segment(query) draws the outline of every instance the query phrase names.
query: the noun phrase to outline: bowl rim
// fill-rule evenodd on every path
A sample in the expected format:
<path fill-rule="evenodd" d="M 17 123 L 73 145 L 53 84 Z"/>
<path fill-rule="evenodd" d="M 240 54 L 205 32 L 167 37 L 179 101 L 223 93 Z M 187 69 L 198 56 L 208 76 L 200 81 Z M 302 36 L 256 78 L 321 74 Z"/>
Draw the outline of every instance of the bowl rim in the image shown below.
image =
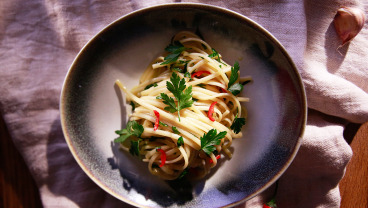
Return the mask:
<path fill-rule="evenodd" d="M 301 89 L 302 106 L 303 106 L 302 112 L 303 116 L 301 123 L 301 128 L 294 148 L 288 159 L 280 170 L 265 184 L 251 194 L 236 202 L 229 204 L 223 207 L 230 207 L 238 205 L 258 195 L 264 191 L 277 181 L 281 176 L 289 167 L 299 151 L 305 131 L 307 120 L 307 102 L 305 88 L 300 74 L 294 62 L 280 41 L 266 29 L 258 23 L 246 16 L 230 9 L 214 5 L 199 3 L 194 3 L 179 2 L 175 3 L 165 3 L 141 8 L 128 13 L 119 17 L 104 27 L 85 43 L 83 47 L 81 48 L 71 64 L 64 79 L 62 86 L 59 105 L 60 117 L 63 135 L 70 151 L 74 158 L 85 174 L 96 184 L 105 191 L 116 198 L 128 204 L 138 207 L 142 207 L 143 206 L 118 194 L 94 176 L 94 174 L 86 167 L 76 150 L 72 144 L 72 139 L 68 132 L 66 121 L 66 111 L 65 107 L 66 103 L 66 91 L 68 80 L 71 79 L 72 73 L 79 58 L 81 56 L 91 43 L 107 30 L 125 19 L 147 12 L 154 10 L 166 9 L 168 7 L 180 9 L 180 8 L 201 9 L 199 10 L 214 11 L 220 13 L 225 13 L 233 16 L 247 23 L 266 36 L 275 44 L 291 66 L 298 84 Z"/>

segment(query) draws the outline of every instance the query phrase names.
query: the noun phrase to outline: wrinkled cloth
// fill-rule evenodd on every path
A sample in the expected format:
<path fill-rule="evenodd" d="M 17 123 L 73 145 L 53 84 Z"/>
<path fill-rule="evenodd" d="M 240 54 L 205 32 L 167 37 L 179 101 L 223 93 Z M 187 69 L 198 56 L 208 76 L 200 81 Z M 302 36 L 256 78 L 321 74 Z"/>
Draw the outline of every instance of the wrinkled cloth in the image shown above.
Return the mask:
<path fill-rule="evenodd" d="M 98 32 L 114 20 L 135 10 L 153 5 L 176 1 L 158 0 L 154 1 L 126 0 L 117 1 L 87 0 L 2 0 L 0 6 L 0 109 L 15 145 L 24 158 L 39 188 L 43 205 L 47 207 L 127 207 L 128 205 L 111 196 L 91 181 L 74 160 L 63 137 L 60 121 L 59 100 L 63 81 L 69 67 L 80 49 Z M 305 85 L 308 107 L 308 115 L 307 124 L 300 149 L 294 161 L 279 181 L 278 190 L 276 199 L 279 207 L 339 207 L 341 198 L 338 187 L 339 182 L 352 155 L 352 150 L 343 137 L 343 132 L 348 122 L 361 123 L 368 121 L 368 70 L 366 61 L 368 57 L 368 30 L 366 22 L 362 31 L 349 43 L 342 47 L 332 22 L 337 10 L 340 6 L 352 6 L 367 10 L 368 2 L 333 0 L 320 1 L 316 0 L 294 1 L 290 0 L 280 1 L 261 0 L 255 1 L 226 1 L 214 0 L 210 1 L 202 0 L 193 2 L 205 3 L 230 9 L 249 17 L 259 23 L 274 35 L 284 46 L 296 64 Z M 269 200 L 275 186 L 271 186 L 267 191 L 237 207 L 262 207 L 263 203 Z"/>

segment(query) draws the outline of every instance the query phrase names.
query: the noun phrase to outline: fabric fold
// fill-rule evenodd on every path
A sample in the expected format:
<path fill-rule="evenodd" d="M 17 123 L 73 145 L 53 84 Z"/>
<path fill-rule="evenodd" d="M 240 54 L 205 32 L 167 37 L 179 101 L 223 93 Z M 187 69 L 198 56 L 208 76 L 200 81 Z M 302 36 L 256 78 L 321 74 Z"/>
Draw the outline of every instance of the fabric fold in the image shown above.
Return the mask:
<path fill-rule="evenodd" d="M 101 189 L 85 174 L 74 159 L 67 146 L 61 130 L 59 106 L 59 99 L 63 81 L 69 67 L 80 49 L 99 31 L 118 18 L 138 9 L 163 3 L 174 3 L 180 1 L 153 1 L 127 0 L 106 2 L 97 0 L 44 0 L 13 1 L 7 0 L 0 3 L 0 81 L 0 109 L 15 145 L 24 158 L 40 190 L 43 206 L 48 207 L 127 207 L 127 204 L 118 200 Z M 197 0 L 194 2 L 221 6 L 247 16 L 260 24 L 274 35 L 286 49 L 295 63 L 301 75 L 306 91 L 309 110 L 307 125 L 300 150 L 293 162 L 279 181 L 279 188 L 276 200 L 280 207 L 339 207 L 341 199 L 338 188 L 338 184 L 352 155 L 351 149 L 344 139 L 343 132 L 347 122 L 363 123 L 368 121 L 368 76 L 366 64 L 368 41 L 367 23 L 357 37 L 344 46 L 339 48 L 340 42 L 332 26 L 333 17 L 340 6 L 345 5 L 368 9 L 368 2 L 335 0 L 323 1 L 312 0 L 298 1 L 219 1 Z M 267 191 L 237 207 L 259 207 L 271 197 L 275 186 L 271 186 Z"/>

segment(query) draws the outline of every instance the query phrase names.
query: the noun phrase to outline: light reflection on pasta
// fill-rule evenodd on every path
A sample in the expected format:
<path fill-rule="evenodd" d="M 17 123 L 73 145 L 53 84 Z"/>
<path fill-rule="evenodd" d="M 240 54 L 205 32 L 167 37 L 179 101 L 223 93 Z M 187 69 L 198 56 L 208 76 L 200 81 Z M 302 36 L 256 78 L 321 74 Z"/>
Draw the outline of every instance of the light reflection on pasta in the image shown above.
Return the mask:
<path fill-rule="evenodd" d="M 201 178 L 208 174 L 211 168 L 215 167 L 223 154 L 229 158 L 233 155 L 229 149 L 233 139 L 242 137 L 241 128 L 245 124 L 246 112 L 239 102 L 246 102 L 250 99 L 243 97 L 238 97 L 243 88 L 244 84 L 249 82 L 250 78 L 239 78 L 239 66 L 237 62 L 232 66 L 224 61 L 219 53 L 194 33 L 183 30 L 174 36 L 171 43 L 166 49 L 166 54 L 159 57 L 150 64 L 141 77 L 138 85 L 129 91 L 118 79 L 116 83 L 126 95 L 127 101 L 133 105 L 133 111 L 126 128 L 115 132 L 120 136 L 114 141 L 121 144 L 122 148 L 134 155 L 139 156 L 143 161 L 148 163 L 148 168 L 151 173 L 167 180 L 172 180 L 184 177 Z"/>

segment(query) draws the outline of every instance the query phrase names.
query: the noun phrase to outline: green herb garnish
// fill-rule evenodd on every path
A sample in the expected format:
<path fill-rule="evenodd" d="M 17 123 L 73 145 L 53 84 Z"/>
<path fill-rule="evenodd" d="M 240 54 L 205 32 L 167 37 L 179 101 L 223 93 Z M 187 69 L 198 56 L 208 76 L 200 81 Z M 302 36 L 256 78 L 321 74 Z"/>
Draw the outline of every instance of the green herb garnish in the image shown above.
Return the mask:
<path fill-rule="evenodd" d="M 176 62 L 177 63 L 172 64 L 170 68 L 172 71 L 176 71 L 182 73 L 188 72 L 187 71 L 187 65 L 189 61 L 180 60 Z"/>
<path fill-rule="evenodd" d="M 238 73 L 240 66 L 239 68 L 239 64 L 237 61 L 235 62 L 233 67 L 231 67 L 231 74 L 228 85 L 230 86 L 234 84 L 238 79 L 239 76 Z"/>
<path fill-rule="evenodd" d="M 201 142 L 201 149 L 208 155 L 209 155 L 216 149 L 214 145 L 218 145 L 221 143 L 221 139 L 225 137 L 227 133 L 226 131 L 220 132 L 218 135 L 216 129 L 211 129 L 211 130 L 203 135 L 204 136 L 200 138 Z"/>
<path fill-rule="evenodd" d="M 231 126 L 230 127 L 234 132 L 234 133 L 238 134 L 241 130 L 242 126 L 245 125 L 246 121 L 246 119 L 244 118 L 240 118 L 236 117 L 238 116 L 237 114 Z"/>
<path fill-rule="evenodd" d="M 229 91 L 234 95 L 236 96 L 237 95 L 243 90 L 243 85 L 239 83 L 236 83 L 232 85 L 228 88 L 228 92 Z"/>
<path fill-rule="evenodd" d="M 184 143 L 183 137 L 179 137 L 177 141 L 177 146 L 179 147 L 185 144 Z"/>
<path fill-rule="evenodd" d="M 177 179 L 181 179 L 186 175 L 187 175 L 189 171 L 188 168 L 185 168 L 182 173 L 181 173 Z"/>
<path fill-rule="evenodd" d="M 243 85 L 238 82 L 235 82 L 238 80 L 239 74 L 238 75 L 239 69 L 239 65 L 237 61 L 232 68 L 231 66 L 231 74 L 228 85 L 228 91 L 229 91 L 234 95 L 236 96 L 237 95 L 243 90 Z"/>
<path fill-rule="evenodd" d="M 168 126 L 168 125 L 160 121 L 159 120 L 159 125 L 166 127 Z"/>
<path fill-rule="evenodd" d="M 176 127 L 174 126 L 172 126 L 172 129 L 175 134 L 180 134 L 180 133 Z"/>
<path fill-rule="evenodd" d="M 157 87 L 158 86 L 157 83 L 153 83 L 148 85 L 143 89 L 146 90 L 152 87 Z"/>
<path fill-rule="evenodd" d="M 221 59 L 220 55 L 216 50 L 212 48 L 211 51 L 212 49 L 212 53 L 207 57 L 213 58 L 220 63 L 226 66 L 227 66 L 226 64 L 221 61 Z M 221 68 L 221 64 L 219 67 Z"/>
<path fill-rule="evenodd" d="M 179 60 L 179 64 L 184 64 L 184 65 L 190 62 L 189 60 L 184 60 L 186 61 L 182 60 Z"/>
<path fill-rule="evenodd" d="M 171 69 L 172 71 L 176 71 L 181 73 L 185 70 L 178 67 L 172 67 Z"/>
<path fill-rule="evenodd" d="M 116 134 L 120 135 L 119 137 L 114 140 L 114 142 L 118 143 L 122 143 L 123 142 L 128 138 L 133 135 L 137 137 L 140 137 L 144 130 L 144 127 L 133 120 L 128 122 L 126 128 L 124 129 L 115 131 Z"/>
<path fill-rule="evenodd" d="M 191 74 L 189 72 L 185 72 L 184 75 L 184 77 L 186 77 L 190 79 L 191 79 Z"/>
<path fill-rule="evenodd" d="M 141 140 L 140 138 L 139 140 L 135 141 L 132 140 L 131 143 L 131 145 L 129 151 L 134 157 L 134 155 L 139 156 L 140 153 L 139 148 L 139 144 Z"/>
<path fill-rule="evenodd" d="M 166 94 L 161 92 L 160 96 L 156 97 L 156 99 L 163 99 L 163 103 L 167 105 L 164 109 L 172 113 L 177 112 L 178 112 L 178 117 L 180 122 L 180 110 L 184 109 L 185 108 L 191 107 L 194 101 L 190 98 L 192 98 L 192 86 L 186 87 L 184 78 L 180 80 L 180 78 L 176 73 L 172 73 L 172 75 L 170 79 L 171 82 L 167 81 L 166 84 L 168 90 L 173 94 L 177 101 L 177 105 L 174 99 Z"/>
<path fill-rule="evenodd" d="M 195 85 L 202 88 L 205 88 L 206 84 L 201 83 L 199 84 Z"/>
<path fill-rule="evenodd" d="M 212 48 L 212 53 L 207 57 L 213 58 L 219 62 L 221 63 L 220 55 L 219 54 L 216 50 Z"/>
<path fill-rule="evenodd" d="M 164 58 L 165 62 L 161 63 L 161 65 L 170 64 L 176 62 L 180 55 L 183 51 L 189 49 L 185 47 L 178 41 L 174 41 L 176 42 L 172 43 L 165 48 L 166 51 L 170 53 Z"/>
<path fill-rule="evenodd" d="M 134 111 L 136 107 L 135 103 L 132 101 L 131 100 L 130 104 L 132 107 L 132 111 Z"/>

